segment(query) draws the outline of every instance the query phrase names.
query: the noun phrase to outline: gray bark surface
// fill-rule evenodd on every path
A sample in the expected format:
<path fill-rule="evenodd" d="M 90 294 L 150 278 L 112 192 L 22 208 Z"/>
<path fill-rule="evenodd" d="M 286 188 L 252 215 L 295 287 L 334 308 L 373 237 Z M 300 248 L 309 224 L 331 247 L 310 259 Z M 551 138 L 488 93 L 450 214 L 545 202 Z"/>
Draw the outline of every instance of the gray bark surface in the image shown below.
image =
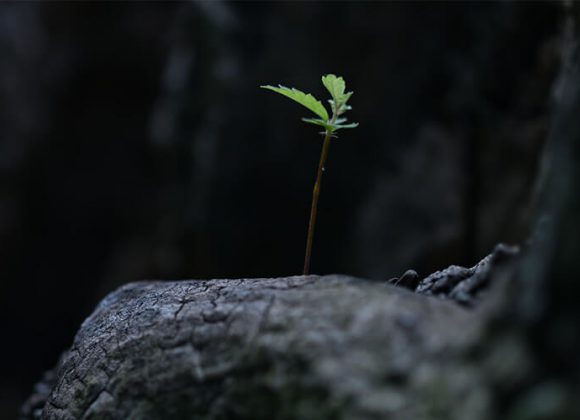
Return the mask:
<path fill-rule="evenodd" d="M 451 419 L 482 418 L 488 412 L 486 393 L 468 367 L 457 371 L 457 353 L 467 347 L 481 323 L 474 314 L 448 302 L 416 295 L 403 289 L 350 277 L 333 275 L 262 279 L 131 283 L 109 295 L 83 324 L 71 347 L 58 368 L 58 378 L 42 414 L 43 418 L 75 419 L 106 418 L 130 419 L 179 418 L 381 418 L 391 414 L 396 418 L 430 418 L 444 407 L 460 404 L 463 408 Z"/>

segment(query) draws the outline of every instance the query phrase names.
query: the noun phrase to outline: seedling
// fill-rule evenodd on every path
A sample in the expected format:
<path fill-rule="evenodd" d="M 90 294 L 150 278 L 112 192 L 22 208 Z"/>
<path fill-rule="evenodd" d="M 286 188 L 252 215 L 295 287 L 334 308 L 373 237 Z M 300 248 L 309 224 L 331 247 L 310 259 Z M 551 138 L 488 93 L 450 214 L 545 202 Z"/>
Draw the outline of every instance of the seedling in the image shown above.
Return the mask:
<path fill-rule="evenodd" d="M 313 96 L 294 88 L 288 88 L 281 85 L 277 87 L 266 85 L 261 87 L 278 93 L 291 99 L 307 108 L 320 118 L 302 118 L 303 122 L 323 127 L 324 140 L 317 172 L 317 177 L 314 185 L 310 217 L 308 229 L 303 275 L 309 274 L 312 247 L 322 175 L 324 171 L 330 145 L 331 139 L 337 137 L 336 132 L 341 129 L 358 127 L 358 123 L 352 123 L 346 124 L 347 119 L 341 116 L 347 111 L 353 108 L 346 104 L 354 92 L 345 92 L 345 80 L 332 74 L 322 76 L 322 83 L 330 93 L 331 97 L 328 101 L 331 107 L 332 114 L 330 118 L 327 110 L 320 101 Z"/>

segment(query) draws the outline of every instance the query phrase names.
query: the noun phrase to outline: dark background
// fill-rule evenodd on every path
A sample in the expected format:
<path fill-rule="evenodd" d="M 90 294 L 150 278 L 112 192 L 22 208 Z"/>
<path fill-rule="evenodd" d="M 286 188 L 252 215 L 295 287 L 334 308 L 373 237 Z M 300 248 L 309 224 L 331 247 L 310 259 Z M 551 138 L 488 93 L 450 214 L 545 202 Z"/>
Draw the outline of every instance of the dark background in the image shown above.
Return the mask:
<path fill-rule="evenodd" d="M 99 299 L 122 283 L 143 279 L 288 276 L 300 274 L 312 188 L 321 145 L 316 129 L 299 121 L 308 111 L 257 86 L 265 83 L 291 85 L 326 99 L 319 76 L 331 72 L 345 77 L 348 90 L 354 90 L 350 120 L 361 123 L 356 130 L 344 130 L 332 146 L 324 178 L 312 264 L 314 274 L 343 273 L 380 280 L 393 277 L 412 267 L 424 275 L 451 264 L 473 265 L 499 241 L 521 243 L 528 235 L 540 154 L 546 136 L 551 87 L 559 66 L 556 44 L 561 28 L 559 3 L 491 2 L 480 3 L 268 2 L 207 2 L 0 3 L 0 304 L 3 337 L 0 382 L 0 418 L 10 418 L 44 370 L 51 368 Z"/>

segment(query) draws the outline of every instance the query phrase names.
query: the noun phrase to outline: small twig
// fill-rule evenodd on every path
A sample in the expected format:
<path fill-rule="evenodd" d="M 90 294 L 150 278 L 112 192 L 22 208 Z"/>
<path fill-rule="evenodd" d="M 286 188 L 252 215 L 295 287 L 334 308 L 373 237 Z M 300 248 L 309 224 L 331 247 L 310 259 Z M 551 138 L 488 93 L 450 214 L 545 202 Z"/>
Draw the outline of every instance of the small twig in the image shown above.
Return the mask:
<path fill-rule="evenodd" d="M 309 275 L 311 254 L 317 213 L 317 209 L 320 192 L 321 181 L 324 170 L 325 164 L 328 154 L 331 141 L 331 134 L 328 130 L 325 136 L 321 154 L 318 168 L 316 181 L 314 186 L 309 224 L 308 231 L 304 264 L 303 275 Z"/>

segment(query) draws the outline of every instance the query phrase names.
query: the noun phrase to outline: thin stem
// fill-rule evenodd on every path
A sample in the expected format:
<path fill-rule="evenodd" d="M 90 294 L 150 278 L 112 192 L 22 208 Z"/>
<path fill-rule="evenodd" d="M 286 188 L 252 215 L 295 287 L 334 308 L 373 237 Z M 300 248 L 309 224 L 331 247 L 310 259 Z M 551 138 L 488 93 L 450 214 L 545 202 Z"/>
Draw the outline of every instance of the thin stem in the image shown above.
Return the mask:
<path fill-rule="evenodd" d="M 316 220 L 318 201 L 320 193 L 321 180 L 329 150 L 331 139 L 331 134 L 327 129 L 325 136 L 321 154 L 318 168 L 316 181 L 314 186 L 313 193 L 310 217 L 306 247 L 304 266 L 303 275 L 309 275 L 311 254 L 312 250 L 313 238 Z"/>

